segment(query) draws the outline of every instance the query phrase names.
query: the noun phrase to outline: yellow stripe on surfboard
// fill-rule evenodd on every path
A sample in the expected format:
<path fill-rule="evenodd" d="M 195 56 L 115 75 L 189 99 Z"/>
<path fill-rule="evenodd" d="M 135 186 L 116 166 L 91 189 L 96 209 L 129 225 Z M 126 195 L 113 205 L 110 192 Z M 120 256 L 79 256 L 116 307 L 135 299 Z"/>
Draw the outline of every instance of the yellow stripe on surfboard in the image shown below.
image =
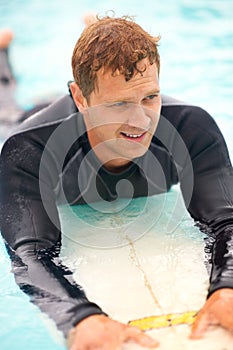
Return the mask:
<path fill-rule="evenodd" d="M 191 325 L 194 321 L 197 314 L 197 312 L 195 311 L 188 311 L 190 312 L 172 314 L 153 316 L 143 318 L 130 321 L 129 320 L 129 325 L 134 326 L 142 330 L 148 330 L 167 327 L 183 324 L 186 324 Z"/>

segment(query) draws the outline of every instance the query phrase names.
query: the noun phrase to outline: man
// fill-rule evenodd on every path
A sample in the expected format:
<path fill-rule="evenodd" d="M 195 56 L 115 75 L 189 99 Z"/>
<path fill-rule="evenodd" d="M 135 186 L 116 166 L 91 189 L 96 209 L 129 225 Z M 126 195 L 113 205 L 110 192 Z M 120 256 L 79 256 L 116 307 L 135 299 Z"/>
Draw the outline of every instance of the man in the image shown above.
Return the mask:
<path fill-rule="evenodd" d="M 161 101 L 159 86 L 159 55 L 157 49 L 158 38 L 154 38 L 128 18 L 107 18 L 99 20 L 84 30 L 74 49 L 72 60 L 74 80 L 70 85 L 70 93 L 21 125 L 18 129 L 6 142 L 2 150 L 1 169 L 1 230 L 11 257 L 17 283 L 39 307 L 54 319 L 58 326 L 69 339 L 68 346 L 71 350 L 98 349 L 118 349 L 125 342 L 131 340 L 148 347 L 157 347 L 157 342 L 136 329 L 113 320 L 97 305 L 87 299 L 82 288 L 73 281 L 71 272 L 64 268 L 58 258 L 61 242 L 61 236 L 57 205 L 61 203 L 75 204 L 90 203 L 100 200 L 112 201 L 119 197 L 140 197 L 168 191 L 172 185 L 180 182 L 182 193 L 188 210 L 192 216 L 213 239 L 210 284 L 207 301 L 198 315 L 191 334 L 191 338 L 200 338 L 209 325 L 218 324 L 233 332 L 233 315 L 228 311 L 233 309 L 233 189 L 233 173 L 224 139 L 212 118 L 203 110 L 164 96 Z M 117 187 L 118 181 L 127 179 L 131 186 L 124 185 Z"/>

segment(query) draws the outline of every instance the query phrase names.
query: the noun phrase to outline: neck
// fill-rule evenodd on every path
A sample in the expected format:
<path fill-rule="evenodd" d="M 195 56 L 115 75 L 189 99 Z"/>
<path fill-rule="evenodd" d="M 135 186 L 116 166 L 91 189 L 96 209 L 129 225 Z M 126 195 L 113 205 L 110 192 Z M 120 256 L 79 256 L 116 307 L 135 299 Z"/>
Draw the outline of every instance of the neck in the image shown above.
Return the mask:
<path fill-rule="evenodd" d="M 102 162 L 103 163 L 103 167 L 109 171 L 109 172 L 116 173 L 120 173 L 124 171 L 128 168 L 129 168 L 132 163 L 131 161 L 124 159 L 113 159 L 112 161 L 104 163 Z"/>

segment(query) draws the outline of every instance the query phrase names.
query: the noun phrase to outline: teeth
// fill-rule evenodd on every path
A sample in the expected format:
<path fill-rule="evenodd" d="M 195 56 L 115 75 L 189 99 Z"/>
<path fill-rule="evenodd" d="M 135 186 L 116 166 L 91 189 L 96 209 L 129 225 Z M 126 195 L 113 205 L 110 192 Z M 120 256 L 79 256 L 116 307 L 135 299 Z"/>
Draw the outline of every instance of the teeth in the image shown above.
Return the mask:
<path fill-rule="evenodd" d="M 125 133 L 126 136 L 129 137 L 134 138 L 138 138 L 142 136 L 142 134 L 137 135 L 129 134 Z"/>

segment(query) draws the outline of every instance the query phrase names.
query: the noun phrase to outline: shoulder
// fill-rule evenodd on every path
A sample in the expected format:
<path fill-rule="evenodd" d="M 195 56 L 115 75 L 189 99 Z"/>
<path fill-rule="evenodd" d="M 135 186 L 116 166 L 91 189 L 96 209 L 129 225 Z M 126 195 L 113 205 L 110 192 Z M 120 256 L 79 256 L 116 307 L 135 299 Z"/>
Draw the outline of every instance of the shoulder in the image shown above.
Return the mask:
<path fill-rule="evenodd" d="M 22 123 L 14 130 L 14 134 L 24 132 L 28 130 L 39 128 L 52 125 L 57 124 L 61 122 L 71 115 L 78 112 L 77 108 L 71 96 L 69 95 L 65 95 L 41 110 L 31 116 Z"/>
<path fill-rule="evenodd" d="M 181 134 L 189 134 L 193 135 L 198 133 L 216 137 L 221 135 L 221 133 L 214 118 L 204 109 L 202 107 L 178 100 L 166 95 L 162 95 L 162 108 L 161 113 L 162 119 L 166 119 L 169 123 L 173 125 L 177 131 Z"/>
<path fill-rule="evenodd" d="M 162 95 L 162 107 L 161 114 L 170 121 L 173 125 L 179 126 L 179 123 L 187 121 L 191 123 L 198 124 L 201 120 L 202 123 L 207 122 L 211 122 L 215 124 L 214 118 L 205 110 L 199 106 L 180 100 L 171 97 L 166 95 Z"/>
<path fill-rule="evenodd" d="M 63 142 L 64 134 L 68 137 L 71 134 L 76 130 L 76 120 L 75 116 L 77 115 L 78 111 L 72 99 L 68 94 L 33 115 L 19 125 L 14 130 L 4 143 L 2 150 L 2 154 L 14 150 L 24 148 L 42 150 L 50 137 L 58 128 L 62 124 L 63 137 L 59 134 L 56 138 L 60 137 L 60 139 L 57 143 L 57 148 L 61 147 Z"/>
<path fill-rule="evenodd" d="M 221 149 L 221 154 L 227 155 L 227 150 L 226 143 L 221 131 L 218 126 L 214 118 L 205 110 L 203 108 L 174 99 L 167 96 L 162 96 L 162 109 L 159 124 L 155 136 L 158 138 L 163 140 L 163 143 L 170 145 L 170 149 L 176 147 L 179 140 L 185 144 L 191 156 L 198 155 L 201 151 L 209 149 Z"/>
<path fill-rule="evenodd" d="M 207 115 L 208 113 L 202 108 L 196 105 L 180 100 L 174 98 L 166 95 L 162 95 L 162 109 L 161 114 L 169 117 L 169 116 L 173 115 L 173 119 L 178 119 L 186 117 L 193 114 L 197 115 Z"/>

